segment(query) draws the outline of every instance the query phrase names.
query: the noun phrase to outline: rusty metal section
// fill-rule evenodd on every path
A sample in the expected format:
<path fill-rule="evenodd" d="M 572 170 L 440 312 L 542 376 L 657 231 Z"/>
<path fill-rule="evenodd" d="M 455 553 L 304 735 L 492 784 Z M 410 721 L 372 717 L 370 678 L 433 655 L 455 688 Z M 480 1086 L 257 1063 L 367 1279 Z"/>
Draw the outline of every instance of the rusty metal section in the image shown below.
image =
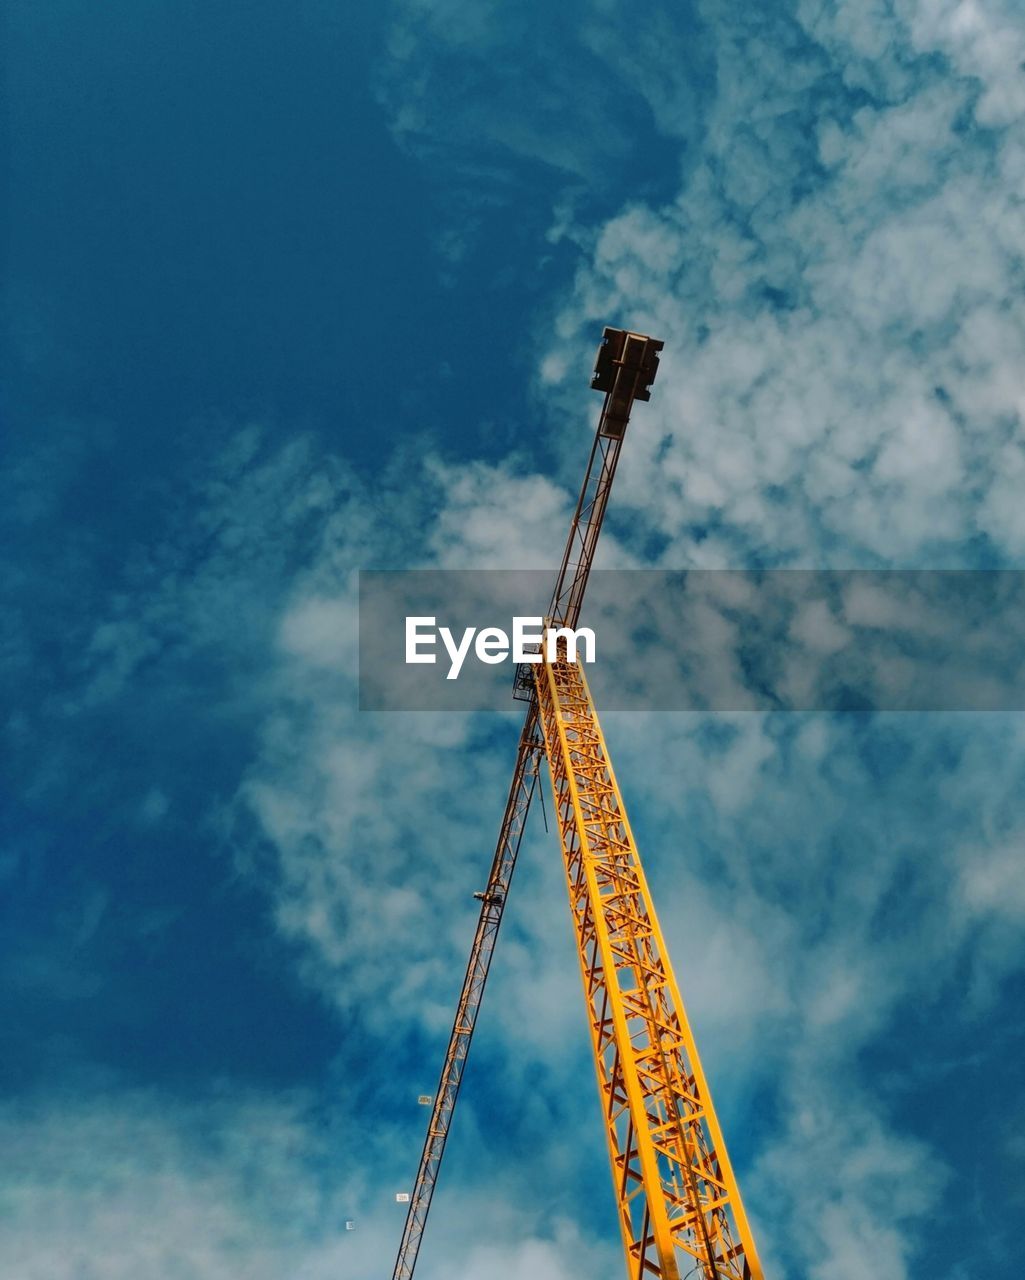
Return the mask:
<path fill-rule="evenodd" d="M 607 394 L 599 429 L 602 435 L 621 439 L 628 424 L 633 402 L 650 400 L 650 390 L 658 371 L 659 355 L 664 346 L 663 342 L 640 334 L 606 327 L 598 353 L 592 380 L 592 388 Z"/>

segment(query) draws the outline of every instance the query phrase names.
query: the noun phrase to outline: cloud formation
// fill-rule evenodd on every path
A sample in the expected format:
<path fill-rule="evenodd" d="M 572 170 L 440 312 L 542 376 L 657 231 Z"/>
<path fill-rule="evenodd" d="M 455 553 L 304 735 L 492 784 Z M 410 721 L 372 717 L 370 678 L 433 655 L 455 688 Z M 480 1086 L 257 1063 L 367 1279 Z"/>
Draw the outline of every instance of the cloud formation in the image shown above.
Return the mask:
<path fill-rule="evenodd" d="M 649 329 L 668 342 L 655 397 L 631 425 L 602 564 L 980 566 L 1015 563 L 1022 553 L 1023 179 L 1023 22 L 999 0 L 821 5 L 800 2 L 741 12 L 707 4 L 695 20 L 695 54 L 660 20 L 620 59 L 615 16 L 597 5 L 585 39 L 594 54 L 570 110 L 546 125 L 564 62 L 549 51 L 529 67 L 510 65 L 534 40 L 521 13 L 419 5 L 391 48 L 381 87 L 397 133 L 439 165 L 450 142 L 462 180 L 488 148 L 592 182 L 605 152 L 629 151 L 632 139 L 594 103 L 606 76 L 620 76 L 673 147 L 675 195 L 632 199 L 598 226 L 561 207 L 562 234 L 581 254 L 575 280 L 537 330 L 538 393 L 559 460 L 556 479 L 528 453 L 501 465 L 401 454 L 370 480 L 306 436 L 275 445 L 249 429 L 201 473 L 177 527 L 132 558 L 121 584 L 90 606 L 79 663 L 41 712 L 47 726 L 80 724 L 146 689 L 189 682 L 192 660 L 219 674 L 200 690 L 210 720 L 235 715 L 252 730 L 231 791 L 211 814 L 233 874 L 258 887 L 299 974 L 344 1026 L 327 1155 L 306 1101 L 220 1100 L 188 1108 L 132 1092 L 4 1114 L 16 1224 L 3 1247 L 13 1275 L 118 1278 L 129 1273 L 274 1276 L 379 1275 L 400 1230 L 393 1195 L 412 1175 L 422 1135 L 414 1096 L 433 1087 L 512 760 L 514 720 L 361 716 L 355 709 L 353 572 L 365 565 L 540 566 L 556 563 L 587 436 L 579 401 L 598 328 L 611 321 Z M 965 1220 L 941 1212 L 944 1194 L 968 1207 L 974 1170 L 1011 1187 L 1006 1095 L 982 1087 L 971 1134 L 949 1146 L 965 1078 L 997 1079 L 1009 982 L 1020 967 L 1023 740 L 1017 719 L 611 718 L 606 728 L 758 1236 L 777 1276 L 904 1280 L 926 1267 L 955 1277 Z M 424 1260 L 424 1276 L 615 1276 L 620 1268 L 557 855 L 535 826 L 527 841 Z M 165 778 L 145 778 L 132 802 L 133 821 L 157 823 L 177 805 Z M 981 1247 L 993 1274 L 1011 1274 L 1010 1232 L 989 1220 Z M 694 56 L 715 72 L 699 112 L 679 71 Z M 510 58 L 484 111 L 468 112 L 502 50 Z M 540 84 L 538 115 L 516 114 L 529 70 Z M 15 625 L 10 649 L 28 671 L 32 648 Z M 829 642 L 822 617 L 807 616 L 803 634 Z M 487 1220 L 489 1241 L 469 1237 L 466 1222 Z M 359 1231 L 338 1233 L 355 1199 Z M 36 783 L 56 788 L 52 759 Z M 9 731 L 32 738 L 28 717 Z"/>
<path fill-rule="evenodd" d="M 1013 52 L 1021 40 L 1021 22 L 1000 4 L 942 5 L 774 7 L 749 13 L 707 12 L 717 36 L 717 89 L 699 154 L 675 200 L 655 206 L 633 202 L 593 233 L 594 254 L 582 264 L 558 328 L 575 353 L 555 361 L 554 370 L 580 366 L 596 326 L 613 316 L 668 340 L 659 389 L 643 431 L 635 431 L 617 498 L 637 508 L 640 537 L 651 528 L 664 537 L 663 563 L 964 566 L 1017 562 L 1024 546 L 1012 496 L 1022 448 L 1020 370 L 1025 344 L 1025 316 L 1020 297 L 1025 239 L 1019 196 L 1025 141 L 1018 102 L 1022 76 Z"/>

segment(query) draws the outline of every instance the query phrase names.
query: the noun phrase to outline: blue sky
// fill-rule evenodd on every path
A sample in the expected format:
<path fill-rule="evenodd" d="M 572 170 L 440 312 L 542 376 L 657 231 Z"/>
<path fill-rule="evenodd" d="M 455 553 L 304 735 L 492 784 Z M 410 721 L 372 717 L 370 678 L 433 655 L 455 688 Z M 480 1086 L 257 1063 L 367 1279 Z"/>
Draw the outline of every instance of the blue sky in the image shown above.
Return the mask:
<path fill-rule="evenodd" d="M 1011 0 L 654 4 L 638 14 L 594 0 L 558 7 L 399 0 L 374 12 L 315 0 L 224 5 L 12 1 L 6 16 L 8 207 L 4 233 L 3 684 L 0 1274 L 13 1279 L 366 1280 L 389 1273 L 425 1122 L 415 1096 L 433 1090 L 514 753 L 517 709 L 504 716 L 359 714 L 355 708 L 355 575 L 360 567 L 550 567 L 558 558 L 593 423 L 589 365 L 603 324 L 633 325 L 667 341 L 656 396 L 632 423 L 601 552 L 604 567 L 1019 568 L 1024 556 L 1025 21 Z M 605 724 L 752 1219 L 772 1275 L 787 1280 L 1010 1277 L 1025 1200 L 1025 1097 L 1021 1092 L 1025 729 L 1020 715 L 616 715 Z M 418 1274 L 429 1280 L 613 1278 L 621 1267 L 557 850 L 534 815 Z"/>

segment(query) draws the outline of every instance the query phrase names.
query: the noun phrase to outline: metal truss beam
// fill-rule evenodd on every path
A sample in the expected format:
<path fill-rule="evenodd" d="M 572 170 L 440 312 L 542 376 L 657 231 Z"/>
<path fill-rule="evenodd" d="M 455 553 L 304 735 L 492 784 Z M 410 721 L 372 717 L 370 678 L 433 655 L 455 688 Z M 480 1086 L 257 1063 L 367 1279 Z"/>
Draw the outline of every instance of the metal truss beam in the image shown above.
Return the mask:
<path fill-rule="evenodd" d="M 535 668 L 538 704 L 558 823 L 628 1277 L 679 1280 L 696 1273 L 704 1280 L 763 1280 L 763 1274 L 622 799 L 583 671 L 578 662 L 544 662 Z"/>
<path fill-rule="evenodd" d="M 536 782 L 536 761 L 543 745 L 531 670 L 519 671 L 513 692 L 529 704 L 520 738 L 516 763 L 485 892 L 467 967 L 393 1273 L 393 1280 L 411 1280 L 428 1216 L 476 1022 Z M 604 393 L 603 404 L 547 616 L 565 626 L 576 627 L 633 402 L 648 400 L 664 343 L 643 335 L 606 327 L 592 380 L 593 388 Z"/>
<path fill-rule="evenodd" d="M 411 1280 L 443 1155 L 476 1022 L 527 817 L 537 782 L 536 762 L 540 746 L 540 734 L 533 706 L 527 714 L 494 859 L 485 891 L 481 894 L 482 904 L 443 1068 L 433 1103 L 432 1113 L 393 1274 L 393 1280 Z"/>

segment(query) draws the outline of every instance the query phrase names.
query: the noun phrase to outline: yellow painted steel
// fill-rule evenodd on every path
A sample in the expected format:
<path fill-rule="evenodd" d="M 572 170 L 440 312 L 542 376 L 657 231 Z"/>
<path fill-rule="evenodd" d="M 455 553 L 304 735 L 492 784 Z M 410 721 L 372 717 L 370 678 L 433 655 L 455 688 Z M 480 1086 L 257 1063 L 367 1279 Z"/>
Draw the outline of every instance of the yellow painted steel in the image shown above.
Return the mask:
<path fill-rule="evenodd" d="M 763 1280 L 763 1273 L 642 867 L 583 670 L 577 662 L 545 661 L 534 665 L 536 692 L 560 834 L 628 1275 L 633 1280 L 649 1276 L 678 1280 L 697 1274 L 704 1280 Z"/>

